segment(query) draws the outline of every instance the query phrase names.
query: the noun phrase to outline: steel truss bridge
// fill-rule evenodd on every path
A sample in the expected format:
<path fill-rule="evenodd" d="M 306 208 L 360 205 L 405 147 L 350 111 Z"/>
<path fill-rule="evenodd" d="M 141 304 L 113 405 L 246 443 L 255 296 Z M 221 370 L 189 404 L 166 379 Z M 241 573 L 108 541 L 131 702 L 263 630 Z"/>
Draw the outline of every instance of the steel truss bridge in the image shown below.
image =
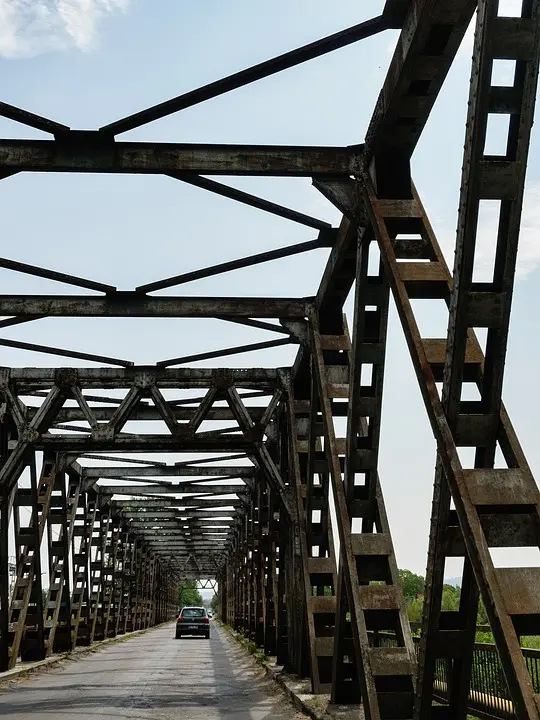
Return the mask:
<path fill-rule="evenodd" d="M 494 567 L 491 548 L 539 546 L 539 491 L 501 398 L 524 185 L 538 77 L 540 0 L 524 0 L 514 17 L 500 14 L 498 0 L 387 0 L 382 15 L 92 131 L 79 131 L 4 103 L 0 115 L 51 135 L 45 140 L 0 140 L 0 179 L 26 172 L 162 174 L 314 229 L 312 241 L 216 265 L 121 292 L 112 286 L 3 258 L 1 267 L 69 284 L 86 295 L 0 295 L 0 328 L 51 317 L 215 318 L 277 333 L 281 339 L 166 360 L 142 368 L 126 360 L 1 339 L 0 344 L 94 362 L 100 367 L 3 368 L 0 372 L 1 402 L 0 669 L 12 668 L 19 658 L 36 658 L 173 618 L 181 579 L 218 580 L 221 616 L 297 674 L 311 677 L 313 693 L 330 693 L 336 703 L 362 703 L 366 719 L 466 718 L 478 601 L 482 597 L 519 719 L 540 719 L 540 704 L 521 653 L 520 635 L 540 635 L 540 568 Z M 121 134 L 391 28 L 401 33 L 363 143 L 345 148 L 121 142 Z M 413 644 L 377 467 L 389 298 L 393 296 L 437 447 L 423 630 L 417 658 Z M 410 160 L 470 22 L 476 22 L 454 267 L 449 269 L 411 176 Z M 314 297 L 206 297 L 155 295 L 155 291 L 323 247 L 329 258 Z M 306 177 L 343 215 L 338 227 L 209 178 L 216 175 Z M 191 362 L 292 343 L 299 347 L 292 367 L 230 369 L 185 367 Z M 485 199 L 500 203 L 492 281 L 473 282 L 479 206 Z M 440 610 L 446 559 L 464 557 L 460 611 Z M 447 337 L 423 338 L 416 319 L 419 299 L 423 308 L 444 304 L 448 314 Z M 487 123 L 495 113 L 507 117 L 507 142 L 501 155 L 485 154 Z M 433 701 L 435 665 L 443 657 L 450 664 L 448 702 L 438 705 Z M 500 59 L 514 62 L 513 81 L 506 86 L 492 84 L 493 63 Z M 372 641 L 374 631 L 393 632 L 397 647 L 381 647 Z M 14 541 L 17 571 L 11 598 L 7 568 Z M 354 287 L 354 311 L 348 327 L 342 306 Z M 182 458 L 173 464 L 152 459 L 152 453 L 173 453 Z M 42 556 L 48 556 L 49 587 L 42 593 Z M 464 464 L 460 449 L 474 448 L 474 462 Z M 153 423 L 164 431 L 136 431 Z M 496 450 L 505 459 L 495 467 Z"/>

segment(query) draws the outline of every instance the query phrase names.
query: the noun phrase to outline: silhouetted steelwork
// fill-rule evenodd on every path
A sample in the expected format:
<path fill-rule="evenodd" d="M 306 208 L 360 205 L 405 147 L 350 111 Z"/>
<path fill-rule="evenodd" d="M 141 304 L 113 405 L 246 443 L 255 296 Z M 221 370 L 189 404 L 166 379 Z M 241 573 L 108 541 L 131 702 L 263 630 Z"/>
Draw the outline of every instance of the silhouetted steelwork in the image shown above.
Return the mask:
<path fill-rule="evenodd" d="M 494 567 L 489 548 L 539 546 L 539 492 L 501 399 L 524 184 L 540 62 L 540 0 L 524 0 L 519 16 L 500 17 L 498 0 L 387 0 L 383 15 L 93 131 L 79 131 L 0 102 L 0 115 L 53 135 L 53 140 L 0 140 L 0 179 L 25 171 L 161 174 L 317 230 L 316 239 L 147 283 L 130 291 L 4 258 L 2 268 L 84 288 L 95 295 L 0 295 L 0 328 L 52 317 L 210 317 L 287 336 L 174 358 L 139 368 L 132 361 L 0 338 L 0 345 L 121 367 L 0 369 L 1 420 L 0 437 L 0 670 L 14 666 L 18 659 L 36 659 L 174 618 L 179 583 L 189 578 L 218 593 L 220 616 L 297 674 L 311 677 L 314 693 L 329 693 L 336 703 L 361 703 L 367 719 L 466 719 L 479 597 L 484 601 L 517 719 L 540 719 L 540 705 L 520 648 L 519 635 L 540 634 L 540 569 Z M 115 136 L 390 28 L 402 30 L 364 142 L 352 147 L 294 147 L 117 142 Z M 423 624 L 417 663 L 378 472 L 378 462 L 389 296 L 393 295 L 438 448 Z M 449 271 L 411 177 L 410 159 L 466 31 L 478 8 L 454 270 Z M 322 248 L 329 249 L 328 260 L 316 295 L 307 298 L 152 296 L 150 292 Z M 305 177 L 343 214 L 339 227 L 203 176 L 254 175 Z M 299 346 L 293 366 L 274 369 L 170 368 L 187 363 L 291 344 Z M 494 262 L 489 281 L 477 282 L 474 273 L 480 204 L 487 199 L 500 203 Z M 446 303 L 449 329 L 442 339 L 421 337 L 412 301 Z M 460 611 L 441 611 L 445 560 L 464 557 Z M 508 137 L 496 157 L 485 153 L 487 125 L 493 113 L 508 117 Z M 514 62 L 513 79 L 506 87 L 493 85 L 493 64 L 498 58 Z M 11 532 L 18 573 L 11 595 L 7 578 Z M 178 461 L 150 460 L 140 454 L 158 452 L 189 457 Z M 354 307 L 349 329 L 342 307 L 354 286 Z M 458 450 L 475 448 L 474 464 L 466 466 Z M 42 585 L 42 559 L 48 563 L 48 591 Z M 435 675 L 445 661 L 444 694 Z M 485 348 L 474 332 L 487 329 Z M 478 400 L 462 399 L 474 387 Z M 391 633 L 391 646 L 378 642 Z"/>

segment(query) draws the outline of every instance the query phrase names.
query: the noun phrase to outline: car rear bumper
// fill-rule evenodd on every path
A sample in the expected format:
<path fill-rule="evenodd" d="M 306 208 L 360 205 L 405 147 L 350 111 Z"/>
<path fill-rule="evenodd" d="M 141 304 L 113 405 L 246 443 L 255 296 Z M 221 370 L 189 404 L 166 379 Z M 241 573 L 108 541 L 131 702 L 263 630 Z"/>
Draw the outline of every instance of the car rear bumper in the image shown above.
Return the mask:
<path fill-rule="evenodd" d="M 200 636 L 209 634 L 210 630 L 209 624 L 192 625 L 182 624 L 177 624 L 176 631 L 177 635 L 193 635 Z"/>

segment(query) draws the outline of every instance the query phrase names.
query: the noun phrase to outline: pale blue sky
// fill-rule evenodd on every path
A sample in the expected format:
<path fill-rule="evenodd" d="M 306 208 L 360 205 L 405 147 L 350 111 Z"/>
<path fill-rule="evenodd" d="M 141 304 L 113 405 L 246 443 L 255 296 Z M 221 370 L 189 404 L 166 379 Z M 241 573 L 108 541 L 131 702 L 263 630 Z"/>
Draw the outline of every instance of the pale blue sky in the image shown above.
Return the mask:
<path fill-rule="evenodd" d="M 93 129 L 143 108 L 378 14 L 384 0 L 272 0 L 187 3 L 180 0 L 0 0 L 0 72 L 3 100 L 79 129 Z M 213 263 L 316 237 L 313 231 L 163 177 L 56 175 L 24 175 L 2 181 L 0 188 L 0 230 L 4 239 L 2 256 L 89 277 L 124 289 Z M 159 141 L 349 145 L 361 143 L 398 34 L 394 30 L 124 135 L 120 139 Z M 391 311 L 380 468 L 399 565 L 424 572 L 435 455 L 434 446 L 395 311 Z M 1 336 L 117 356 L 144 362 L 274 337 L 259 331 L 213 321 L 52 319 L 2 331 Z M 539 132 L 533 131 L 519 277 L 516 287 L 504 397 L 534 471 L 540 471 L 536 421 L 540 393 L 536 382 L 527 382 L 540 358 L 538 335 L 540 193 Z M 414 178 L 448 258 L 452 262 L 472 42 L 469 34 L 439 99 L 413 161 Z M 319 252 L 184 286 L 181 294 L 314 295 L 328 251 Z M 339 216 L 306 180 L 235 178 L 230 183 L 336 223 Z M 71 292 L 64 286 L 0 270 L 3 292 Z M 226 363 L 235 366 L 290 364 L 295 350 L 287 348 L 229 359 Z M 2 348 L 0 365 L 60 365 L 60 359 Z M 446 330 L 446 317 L 429 310 L 420 317 L 426 335 L 442 337 Z M 0 119 L 1 137 L 42 137 L 40 132 Z M 489 255 L 490 216 L 483 225 L 481 244 Z"/>

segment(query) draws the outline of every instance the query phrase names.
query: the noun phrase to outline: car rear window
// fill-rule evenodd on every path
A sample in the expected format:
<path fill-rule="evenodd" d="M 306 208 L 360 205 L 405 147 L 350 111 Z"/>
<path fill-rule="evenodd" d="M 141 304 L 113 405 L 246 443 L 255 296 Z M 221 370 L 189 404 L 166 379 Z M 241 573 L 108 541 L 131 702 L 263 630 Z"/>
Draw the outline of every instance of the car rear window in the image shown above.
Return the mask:
<path fill-rule="evenodd" d="M 191 609 L 186 609 L 182 611 L 182 616 L 185 617 L 191 618 L 204 617 L 205 613 L 204 609 L 200 609 L 195 608 Z"/>

